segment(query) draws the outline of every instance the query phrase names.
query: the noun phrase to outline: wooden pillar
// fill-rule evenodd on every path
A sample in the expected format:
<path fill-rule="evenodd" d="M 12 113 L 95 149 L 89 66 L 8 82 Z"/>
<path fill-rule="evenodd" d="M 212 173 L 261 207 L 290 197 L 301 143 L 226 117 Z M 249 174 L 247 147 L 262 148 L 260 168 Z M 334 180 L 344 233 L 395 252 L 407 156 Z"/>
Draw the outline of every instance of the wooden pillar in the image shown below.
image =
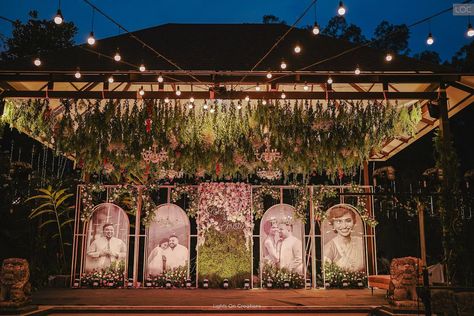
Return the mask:
<path fill-rule="evenodd" d="M 422 262 L 422 266 L 426 266 L 427 262 L 426 261 L 426 243 L 425 238 L 424 217 L 424 206 L 422 202 L 421 201 L 417 201 L 417 208 L 419 224 L 420 244 L 420 250 Z"/>
<path fill-rule="evenodd" d="M 133 281 L 134 287 L 137 287 L 138 281 L 138 277 L 139 255 L 140 233 L 140 222 L 142 202 L 142 187 L 139 187 L 137 191 L 138 196 L 137 201 L 137 209 L 135 217 L 135 226 L 134 247 L 134 251 L 133 274 Z"/>
<path fill-rule="evenodd" d="M 367 249 L 368 259 L 367 257 L 368 262 L 369 272 L 368 270 L 369 275 L 376 274 L 377 269 L 376 266 L 376 261 L 375 236 L 375 229 L 369 225 L 365 224 L 366 232 L 368 236 L 367 241 Z M 364 175 L 364 185 L 368 186 L 370 185 L 369 170 L 368 163 L 366 160 L 363 167 Z M 372 198 L 370 196 L 366 197 L 367 201 L 366 206 L 367 204 L 367 209 L 369 216 L 373 216 Z M 372 193 L 369 187 L 365 189 L 365 193 Z"/>

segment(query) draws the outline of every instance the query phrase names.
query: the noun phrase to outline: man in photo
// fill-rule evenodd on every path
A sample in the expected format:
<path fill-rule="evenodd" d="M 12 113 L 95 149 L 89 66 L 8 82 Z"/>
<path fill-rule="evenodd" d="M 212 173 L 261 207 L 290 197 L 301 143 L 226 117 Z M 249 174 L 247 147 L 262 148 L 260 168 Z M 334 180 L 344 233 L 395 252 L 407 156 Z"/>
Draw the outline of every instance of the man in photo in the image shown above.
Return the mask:
<path fill-rule="evenodd" d="M 291 222 L 287 222 L 280 224 L 280 228 L 281 244 L 280 249 L 279 262 L 280 268 L 285 268 L 291 271 L 303 274 L 302 247 L 302 242 L 297 238 L 293 235 L 293 226 Z"/>
<path fill-rule="evenodd" d="M 112 263 L 126 258 L 127 251 L 126 244 L 121 239 L 114 237 L 114 227 L 112 223 L 107 223 L 103 225 L 103 231 L 102 236 L 94 240 L 89 247 L 87 252 L 87 256 L 91 259 L 92 265 L 95 269 L 106 269 L 110 267 Z"/>
<path fill-rule="evenodd" d="M 158 244 L 158 246 L 153 249 L 148 258 L 148 274 L 153 275 L 159 275 L 163 273 L 166 268 L 166 258 L 164 254 L 167 249 L 168 249 L 169 241 L 167 238 L 162 238 Z"/>
<path fill-rule="evenodd" d="M 166 258 L 166 269 L 174 269 L 179 267 L 186 266 L 188 261 L 188 249 L 182 245 L 179 244 L 179 240 L 177 236 L 173 234 L 169 238 L 169 247 L 164 251 L 164 255 Z"/>
<path fill-rule="evenodd" d="M 356 215 L 350 208 L 340 206 L 330 209 L 328 216 L 328 220 L 333 229 L 336 234 L 337 235 L 324 245 L 324 250 L 323 254 L 325 262 L 333 263 L 343 269 L 351 271 L 361 271 L 365 270 L 364 253 L 364 249 L 362 237 L 352 235 L 354 227 L 356 224 Z"/>

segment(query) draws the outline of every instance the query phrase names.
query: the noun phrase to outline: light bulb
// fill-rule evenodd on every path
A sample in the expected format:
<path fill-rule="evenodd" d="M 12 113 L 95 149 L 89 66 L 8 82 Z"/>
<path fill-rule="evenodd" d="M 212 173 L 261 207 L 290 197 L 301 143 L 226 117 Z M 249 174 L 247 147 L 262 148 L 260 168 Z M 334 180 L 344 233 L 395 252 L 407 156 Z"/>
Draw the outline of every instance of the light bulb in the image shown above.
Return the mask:
<path fill-rule="evenodd" d="M 213 109 L 212 107 L 210 110 L 210 113 L 214 113 L 215 111 L 214 107 Z"/>
<path fill-rule="evenodd" d="M 466 33 L 468 37 L 473 37 L 474 35 L 474 28 L 473 28 L 471 23 L 469 23 L 468 26 L 467 31 Z"/>
<path fill-rule="evenodd" d="M 267 101 L 266 100 L 262 100 L 262 105 L 266 105 L 267 103 Z"/>
<path fill-rule="evenodd" d="M 169 103 L 170 101 L 168 97 L 167 96 L 164 100 L 165 103 Z"/>
<path fill-rule="evenodd" d="M 427 45 L 432 45 L 434 43 L 434 39 L 431 32 L 430 32 L 426 40 Z"/>
<path fill-rule="evenodd" d="M 94 36 L 94 32 L 91 31 L 89 36 L 87 40 L 87 41 L 89 45 L 94 45 L 96 41 Z"/>
<path fill-rule="evenodd" d="M 246 96 L 245 99 L 246 103 L 247 102 L 250 100 L 249 96 Z"/>
<path fill-rule="evenodd" d="M 359 67 L 357 66 L 354 72 L 356 75 L 359 75 L 361 72 Z"/>
<path fill-rule="evenodd" d="M 145 65 L 143 64 L 142 63 L 139 67 L 139 71 L 142 72 L 144 72 L 146 69 Z"/>
<path fill-rule="evenodd" d="M 298 45 L 297 44 L 294 48 L 294 52 L 298 54 L 301 52 L 301 47 Z"/>
<path fill-rule="evenodd" d="M 121 60 L 121 56 L 118 51 L 117 51 L 115 55 L 114 54 L 114 59 L 117 63 L 118 62 Z"/>
<path fill-rule="evenodd" d="M 34 63 L 35 66 L 40 66 L 42 63 L 40 59 L 39 58 L 35 58 L 33 63 Z"/>
<path fill-rule="evenodd" d="M 194 103 L 195 100 L 194 97 L 191 96 L 189 100 L 191 103 Z"/>
<path fill-rule="evenodd" d="M 145 92 L 143 88 L 143 85 L 141 88 L 140 86 L 139 92 L 140 96 L 142 96 L 146 93 Z"/>
<path fill-rule="evenodd" d="M 286 98 L 286 94 L 283 92 L 282 91 L 281 98 L 284 99 Z"/>
<path fill-rule="evenodd" d="M 345 9 L 343 2 L 341 1 L 340 0 L 339 5 L 337 12 L 339 16 L 341 16 L 345 15 L 346 11 L 346 7 Z"/>
<path fill-rule="evenodd" d="M 81 78 L 81 74 L 79 70 L 77 70 L 74 76 L 75 76 L 76 79 L 80 79 Z"/>
<path fill-rule="evenodd" d="M 315 22 L 313 27 L 312 32 L 314 35 L 318 35 L 320 33 L 320 29 L 318 24 L 316 23 L 318 22 Z"/>
<path fill-rule="evenodd" d="M 238 111 L 239 110 L 242 108 L 241 104 L 238 104 L 237 107 Z"/>
<path fill-rule="evenodd" d="M 329 84 L 332 84 L 333 82 L 333 80 L 330 76 L 327 80 L 328 85 Z"/>
<path fill-rule="evenodd" d="M 158 82 L 161 83 L 165 80 L 163 78 L 162 75 L 159 75 L 157 79 Z"/>
<path fill-rule="evenodd" d="M 113 83 L 114 81 L 113 75 L 112 77 L 111 75 L 108 79 L 109 84 L 110 83 Z"/>
<path fill-rule="evenodd" d="M 393 60 L 393 58 L 392 54 L 388 53 L 387 53 L 385 57 L 385 59 L 388 63 L 389 62 Z"/>
<path fill-rule="evenodd" d="M 260 91 L 261 89 L 258 83 L 257 84 L 255 88 L 256 91 Z"/>
<path fill-rule="evenodd" d="M 55 15 L 54 20 L 55 24 L 59 25 L 63 23 L 63 17 L 60 9 L 58 9 L 57 12 L 56 17 Z"/>
<path fill-rule="evenodd" d="M 272 74 L 273 73 L 269 72 L 266 74 L 266 78 L 271 79 L 272 78 Z"/>
<path fill-rule="evenodd" d="M 206 103 L 204 103 L 203 108 L 205 110 L 209 109 L 208 108 L 208 104 Z"/>
<path fill-rule="evenodd" d="M 179 96 L 181 95 L 181 92 L 179 87 L 178 85 L 175 93 L 178 97 Z"/>
<path fill-rule="evenodd" d="M 189 109 L 192 109 L 193 107 L 193 103 L 189 103 L 188 106 Z"/>
<path fill-rule="evenodd" d="M 282 61 L 280 65 L 281 69 L 286 69 L 287 67 L 287 65 L 285 61 Z"/>
<path fill-rule="evenodd" d="M 304 91 L 308 91 L 309 90 L 309 86 L 305 83 L 304 88 L 303 86 Z"/>

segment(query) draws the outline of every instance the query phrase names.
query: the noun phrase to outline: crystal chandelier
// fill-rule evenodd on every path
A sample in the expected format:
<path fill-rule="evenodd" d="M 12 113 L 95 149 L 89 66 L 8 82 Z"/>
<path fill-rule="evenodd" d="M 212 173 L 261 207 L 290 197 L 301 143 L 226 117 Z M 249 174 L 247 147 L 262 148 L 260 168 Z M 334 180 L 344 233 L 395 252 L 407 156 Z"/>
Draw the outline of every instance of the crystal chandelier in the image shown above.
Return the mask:
<path fill-rule="evenodd" d="M 168 153 L 163 149 L 159 152 L 157 152 L 158 145 L 154 144 L 150 147 L 147 150 L 143 149 L 141 154 L 144 161 L 147 163 L 151 162 L 157 164 L 157 163 L 161 163 L 167 160 L 168 158 Z"/>
<path fill-rule="evenodd" d="M 265 140 L 265 149 L 263 152 L 255 154 L 257 159 L 261 161 L 265 162 L 270 165 L 274 162 L 275 162 L 281 159 L 282 157 L 281 153 L 276 150 L 271 148 L 270 141 L 268 137 Z"/>
<path fill-rule="evenodd" d="M 182 178 L 184 175 L 183 171 L 178 171 L 174 170 L 171 166 L 171 169 L 167 169 L 161 168 L 157 173 L 158 180 L 159 179 L 163 179 L 167 178 L 171 180 L 175 179 L 176 178 Z"/>
<path fill-rule="evenodd" d="M 261 169 L 257 170 L 257 176 L 262 179 L 271 180 L 275 180 L 281 178 L 282 173 L 281 170 L 277 169 Z"/>

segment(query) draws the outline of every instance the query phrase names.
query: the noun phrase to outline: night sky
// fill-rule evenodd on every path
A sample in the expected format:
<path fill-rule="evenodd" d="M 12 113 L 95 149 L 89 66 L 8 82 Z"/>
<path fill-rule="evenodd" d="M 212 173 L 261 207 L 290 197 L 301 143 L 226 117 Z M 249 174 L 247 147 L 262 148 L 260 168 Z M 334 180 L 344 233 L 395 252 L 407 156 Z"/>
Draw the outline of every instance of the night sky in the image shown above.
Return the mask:
<path fill-rule="evenodd" d="M 202 0 L 178 1 L 140 0 L 134 1 L 118 0 L 96 1 L 90 0 L 129 30 L 133 31 L 168 23 L 261 23 L 263 15 L 270 14 L 277 16 L 291 25 L 312 1 L 280 0 L 251 0 L 229 1 Z M 395 24 L 405 23 L 409 25 L 462 1 L 406 0 L 389 1 L 371 0 L 349 0 L 344 2 L 348 10 L 346 20 L 361 27 L 366 37 L 371 38 L 374 29 L 383 19 Z M 465 35 L 468 22 L 467 17 L 453 16 L 452 12 L 448 12 L 429 21 L 411 28 L 410 48 L 413 54 L 429 48 L 425 42 L 430 27 L 436 42 L 429 49 L 439 52 L 442 60 L 450 59 L 455 52 L 471 41 Z M 58 0 L 16 0 L 14 1 L 2 1 L 0 15 L 10 19 L 27 20 L 29 11 L 34 9 L 38 10 L 41 18 L 53 18 L 58 7 Z M 80 28 L 76 38 L 76 43 L 83 43 L 91 30 L 92 8 L 82 0 L 62 0 L 61 8 L 66 21 L 72 21 Z M 318 23 L 323 26 L 336 12 L 339 0 L 319 0 L 316 6 Z M 119 34 L 118 28 L 98 13 L 95 13 L 94 32 L 99 39 Z M 301 27 L 314 23 L 315 10 L 311 9 L 297 26 Z M 8 38 L 11 34 L 11 24 L 0 19 L 0 33 Z"/>

